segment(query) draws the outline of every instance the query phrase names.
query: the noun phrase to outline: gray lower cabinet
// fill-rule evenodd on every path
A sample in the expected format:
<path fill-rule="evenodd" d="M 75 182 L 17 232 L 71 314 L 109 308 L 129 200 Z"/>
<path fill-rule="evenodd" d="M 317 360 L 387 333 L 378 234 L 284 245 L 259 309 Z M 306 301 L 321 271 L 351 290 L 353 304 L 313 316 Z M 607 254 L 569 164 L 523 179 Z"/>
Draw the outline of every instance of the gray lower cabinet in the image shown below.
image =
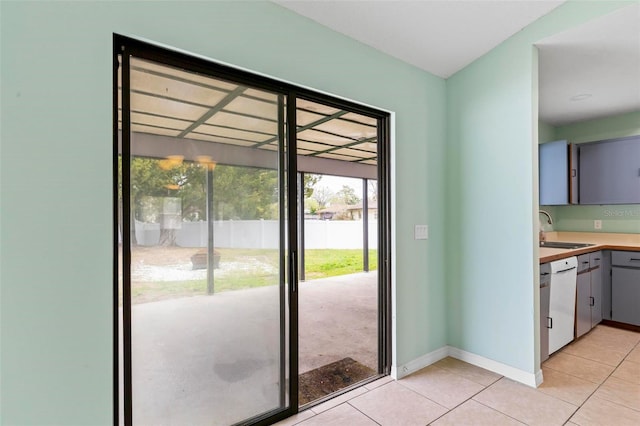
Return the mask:
<path fill-rule="evenodd" d="M 549 358 L 549 321 L 550 293 L 550 285 L 551 271 L 549 263 L 540 264 L 540 362 L 543 362 Z"/>
<path fill-rule="evenodd" d="M 579 337 L 591 330 L 591 313 L 590 300 L 591 296 L 590 279 L 590 275 L 588 271 L 587 272 L 577 275 L 576 294 L 576 337 Z"/>
<path fill-rule="evenodd" d="M 602 321 L 602 271 L 600 267 L 602 260 L 602 253 L 601 251 L 578 256 L 578 270 L 576 290 L 576 338 L 585 334 Z"/>
<path fill-rule="evenodd" d="M 604 258 L 602 250 L 601 251 L 590 254 L 590 266 L 591 298 L 591 326 L 592 328 L 602 321 L 603 317 L 603 280 L 604 268 L 602 267 Z"/>
<path fill-rule="evenodd" d="M 612 292 L 612 320 L 615 321 L 640 326 L 640 252 L 628 252 L 616 251 L 612 253 Z"/>

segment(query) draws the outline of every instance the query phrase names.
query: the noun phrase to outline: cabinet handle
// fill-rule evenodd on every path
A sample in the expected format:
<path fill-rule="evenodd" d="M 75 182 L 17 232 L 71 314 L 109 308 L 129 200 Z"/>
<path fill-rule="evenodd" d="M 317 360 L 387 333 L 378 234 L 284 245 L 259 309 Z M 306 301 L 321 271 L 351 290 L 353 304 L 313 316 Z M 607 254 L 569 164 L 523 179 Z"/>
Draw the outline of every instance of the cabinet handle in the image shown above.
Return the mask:
<path fill-rule="evenodd" d="M 557 273 L 561 273 L 566 272 L 571 270 L 576 269 L 576 267 L 572 267 L 567 269 L 557 271 Z"/>
<path fill-rule="evenodd" d="M 582 264 L 589 264 L 589 261 L 583 261 Z"/>
<path fill-rule="evenodd" d="M 590 299 L 590 306 L 592 306 L 592 308 L 595 304 L 595 300 L 593 296 L 591 296 Z"/>
<path fill-rule="evenodd" d="M 636 258 L 630 258 L 630 261 L 640 261 L 640 259 Z"/>
<path fill-rule="evenodd" d="M 549 275 L 549 273 L 545 272 L 544 272 L 539 275 L 544 276 Z"/>
<path fill-rule="evenodd" d="M 547 317 L 548 322 L 547 327 L 548 329 L 552 329 L 553 327 L 553 321 L 551 317 Z"/>

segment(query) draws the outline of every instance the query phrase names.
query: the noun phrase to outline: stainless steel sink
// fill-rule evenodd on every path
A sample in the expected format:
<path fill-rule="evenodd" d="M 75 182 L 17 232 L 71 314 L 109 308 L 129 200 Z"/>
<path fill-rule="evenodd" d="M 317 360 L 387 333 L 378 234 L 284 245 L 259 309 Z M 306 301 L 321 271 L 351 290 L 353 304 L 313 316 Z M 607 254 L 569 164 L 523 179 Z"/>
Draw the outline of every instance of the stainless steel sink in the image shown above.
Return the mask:
<path fill-rule="evenodd" d="M 552 248 L 565 249 L 574 249 L 592 246 L 595 244 L 583 243 L 566 242 L 550 241 L 540 241 L 540 247 Z"/>

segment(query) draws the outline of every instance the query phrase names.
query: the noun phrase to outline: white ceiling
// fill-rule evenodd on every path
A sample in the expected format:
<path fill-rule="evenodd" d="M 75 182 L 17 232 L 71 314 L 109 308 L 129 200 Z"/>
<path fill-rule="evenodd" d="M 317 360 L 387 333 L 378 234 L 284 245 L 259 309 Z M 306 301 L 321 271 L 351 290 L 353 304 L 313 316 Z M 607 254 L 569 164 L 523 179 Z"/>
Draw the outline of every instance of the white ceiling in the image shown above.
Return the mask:
<path fill-rule="evenodd" d="M 536 44 L 539 50 L 539 96 L 540 100 L 539 117 L 541 121 L 554 125 L 561 125 L 634 111 L 640 111 L 640 4 L 634 4 L 570 30 L 545 39 Z"/>
<path fill-rule="evenodd" d="M 375 1 L 295 0 L 272 0 L 277 3 L 334 30 L 399 59 L 443 78 L 447 78 L 477 59 L 517 32 L 563 3 L 555 0 L 532 1 L 524 0 L 453 0 L 445 1 L 423 0 L 412 1 L 398 0 Z M 640 7 L 636 4 L 575 29 L 541 41 L 540 70 L 540 119 L 550 124 L 559 125 L 640 109 Z M 572 96 L 589 93 L 593 96 L 581 101 L 569 101 Z"/>
<path fill-rule="evenodd" d="M 277 3 L 336 31 L 346 35 L 385 53 L 443 78 L 447 78 L 491 50 L 503 41 L 560 5 L 563 1 L 494 0 L 438 1 L 431 0 L 413 1 L 397 0 L 375 1 L 293 0 L 273 0 Z"/>

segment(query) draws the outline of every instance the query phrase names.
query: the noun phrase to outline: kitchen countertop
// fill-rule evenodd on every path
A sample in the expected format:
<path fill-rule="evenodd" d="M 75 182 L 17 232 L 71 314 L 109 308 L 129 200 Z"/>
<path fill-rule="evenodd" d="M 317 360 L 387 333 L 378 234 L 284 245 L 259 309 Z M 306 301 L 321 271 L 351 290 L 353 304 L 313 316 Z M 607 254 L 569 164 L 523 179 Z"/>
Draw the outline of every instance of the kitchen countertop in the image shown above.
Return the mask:
<path fill-rule="evenodd" d="M 640 251 L 640 234 L 597 233 L 585 232 L 552 232 L 545 232 L 546 241 L 556 241 L 595 244 L 591 246 L 576 249 L 562 249 L 542 247 L 539 248 L 539 259 L 540 263 L 545 263 L 569 257 L 601 250 Z"/>

